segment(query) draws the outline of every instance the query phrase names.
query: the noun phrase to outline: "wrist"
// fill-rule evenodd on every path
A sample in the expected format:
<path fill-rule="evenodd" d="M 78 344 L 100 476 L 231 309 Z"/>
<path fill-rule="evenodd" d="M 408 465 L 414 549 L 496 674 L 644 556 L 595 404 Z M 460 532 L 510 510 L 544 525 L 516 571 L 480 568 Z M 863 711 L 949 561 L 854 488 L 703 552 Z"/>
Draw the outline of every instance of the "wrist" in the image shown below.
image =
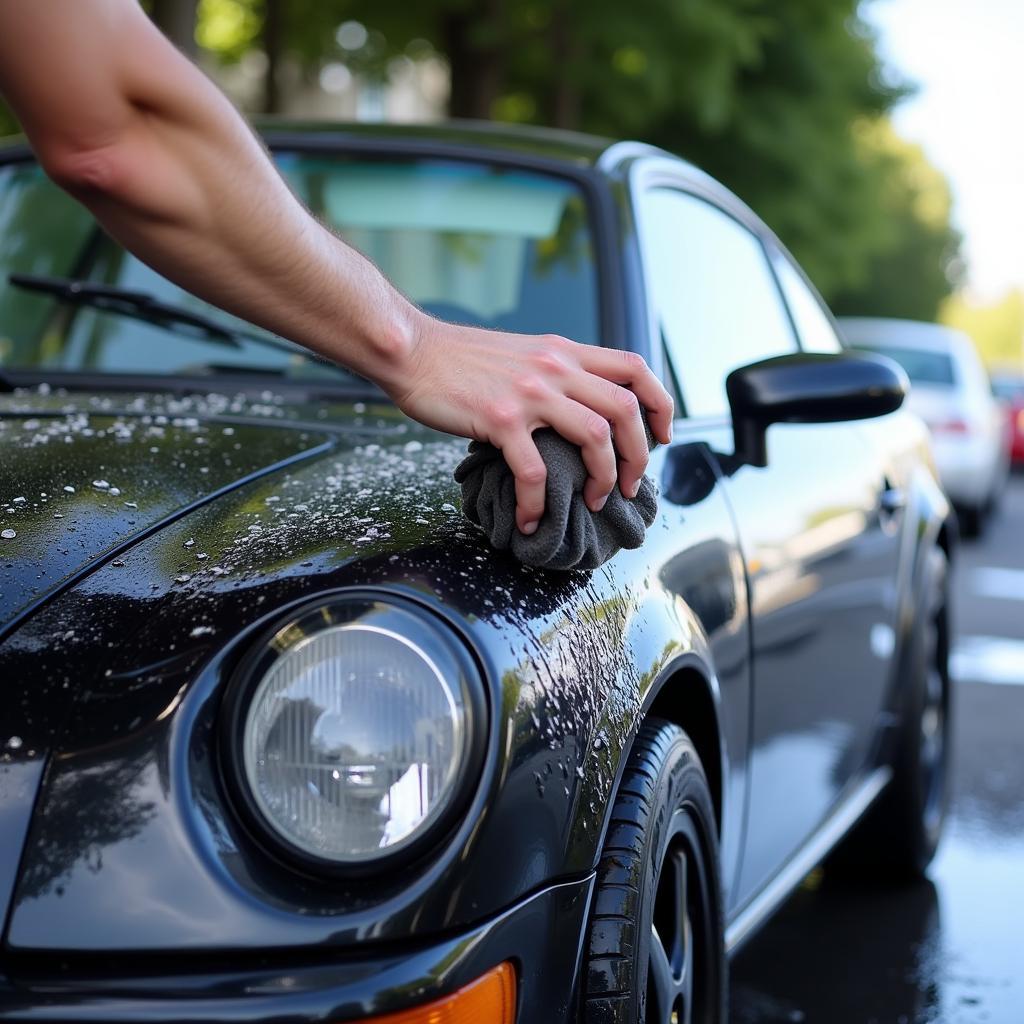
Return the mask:
<path fill-rule="evenodd" d="M 349 364 L 359 373 L 376 384 L 389 395 L 396 399 L 408 389 L 417 360 L 417 354 L 430 318 L 410 303 L 402 301 L 393 303 L 386 313 L 377 312 L 359 333 L 360 341 L 358 356 Z"/>

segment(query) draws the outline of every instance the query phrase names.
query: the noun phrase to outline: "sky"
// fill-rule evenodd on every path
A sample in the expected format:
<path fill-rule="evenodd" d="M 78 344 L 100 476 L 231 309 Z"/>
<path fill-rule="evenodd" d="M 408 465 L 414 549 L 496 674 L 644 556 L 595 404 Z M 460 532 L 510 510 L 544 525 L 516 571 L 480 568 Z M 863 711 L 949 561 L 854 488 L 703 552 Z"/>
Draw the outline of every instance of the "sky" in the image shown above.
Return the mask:
<path fill-rule="evenodd" d="M 949 177 L 954 197 L 954 220 L 963 233 L 970 293 L 983 301 L 997 298 L 1010 287 L 1024 287 L 1024 0 L 865 0 L 861 13 L 879 30 L 882 56 L 892 68 L 919 86 L 916 94 L 898 107 L 893 118 L 898 133 L 922 145 L 930 160 Z"/>

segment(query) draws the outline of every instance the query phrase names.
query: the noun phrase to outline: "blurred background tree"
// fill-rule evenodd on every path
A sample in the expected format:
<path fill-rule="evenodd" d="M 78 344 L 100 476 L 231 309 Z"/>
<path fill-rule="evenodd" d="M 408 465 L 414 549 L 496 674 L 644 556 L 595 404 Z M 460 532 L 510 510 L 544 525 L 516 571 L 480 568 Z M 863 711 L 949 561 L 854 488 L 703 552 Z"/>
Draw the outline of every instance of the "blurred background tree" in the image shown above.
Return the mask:
<path fill-rule="evenodd" d="M 889 316 L 929 320 L 935 317 L 952 288 L 962 282 L 963 268 L 959 255 L 960 237 L 950 224 L 952 201 L 947 181 L 928 161 L 920 148 L 901 139 L 885 119 L 855 125 L 855 134 L 860 160 L 872 184 L 874 208 L 880 219 L 871 257 L 864 264 L 863 271 L 830 295 L 832 308 L 839 315 Z"/>
<path fill-rule="evenodd" d="M 17 123 L 10 111 L 0 98 L 0 138 L 12 134 L 17 131 Z"/>
<path fill-rule="evenodd" d="M 981 299 L 964 294 L 953 295 L 942 304 L 941 315 L 943 322 L 963 330 L 973 338 L 983 358 L 991 367 L 1019 375 L 1024 374 L 1024 293 L 1019 289 L 1011 289 L 1000 297 L 990 300 Z"/>
<path fill-rule="evenodd" d="M 859 13 L 859 0 L 574 0 L 285 0 L 149 0 L 147 10 L 170 37 L 205 66 L 250 113 L 374 117 L 391 112 L 381 98 L 400 81 L 444 84 L 402 116 L 454 116 L 540 124 L 645 140 L 690 158 L 742 196 L 778 233 L 837 311 L 933 319 L 960 279 L 959 238 L 951 228 L 948 187 L 920 150 L 897 139 L 885 116 L 908 90 L 879 63 L 876 40 Z M 341 99 L 355 91 L 359 102 L 345 105 Z"/>

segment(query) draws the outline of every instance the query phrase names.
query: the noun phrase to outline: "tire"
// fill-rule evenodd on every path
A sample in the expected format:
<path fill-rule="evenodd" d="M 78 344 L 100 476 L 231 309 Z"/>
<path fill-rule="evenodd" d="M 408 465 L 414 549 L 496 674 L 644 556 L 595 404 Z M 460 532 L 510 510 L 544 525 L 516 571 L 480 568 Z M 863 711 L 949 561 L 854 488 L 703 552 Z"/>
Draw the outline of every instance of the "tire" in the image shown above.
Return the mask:
<path fill-rule="evenodd" d="M 930 552 L 921 611 L 915 627 L 909 661 L 911 677 L 892 761 L 893 777 L 878 801 L 826 862 L 826 878 L 859 878 L 903 882 L 921 878 L 937 850 L 949 802 L 951 690 L 948 668 L 949 630 L 949 562 L 944 552 L 936 547 Z"/>
<path fill-rule="evenodd" d="M 616 798 L 598 869 L 589 932 L 581 1021 L 586 1024 L 724 1024 L 727 980 L 717 835 L 714 810 L 706 777 L 693 743 L 677 725 L 652 717 L 642 727 L 633 746 Z"/>
<path fill-rule="evenodd" d="M 986 516 L 984 506 L 966 506 L 958 509 L 958 516 L 960 535 L 968 539 L 978 539 L 984 531 Z"/>

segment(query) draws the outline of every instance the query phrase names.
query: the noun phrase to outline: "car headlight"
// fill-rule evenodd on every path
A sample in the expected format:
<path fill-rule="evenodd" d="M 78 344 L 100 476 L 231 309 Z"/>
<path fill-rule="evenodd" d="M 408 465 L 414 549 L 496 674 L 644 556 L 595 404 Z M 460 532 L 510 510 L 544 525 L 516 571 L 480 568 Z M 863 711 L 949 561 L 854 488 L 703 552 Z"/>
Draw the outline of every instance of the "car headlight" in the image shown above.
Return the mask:
<path fill-rule="evenodd" d="M 251 814 L 286 851 L 328 867 L 379 867 L 439 836 L 476 778 L 475 766 L 482 744 L 483 694 L 471 660 L 451 631 L 425 613 L 400 604 L 360 598 L 343 598 L 305 610 L 276 630 L 244 667 L 230 713 L 236 780 Z"/>

